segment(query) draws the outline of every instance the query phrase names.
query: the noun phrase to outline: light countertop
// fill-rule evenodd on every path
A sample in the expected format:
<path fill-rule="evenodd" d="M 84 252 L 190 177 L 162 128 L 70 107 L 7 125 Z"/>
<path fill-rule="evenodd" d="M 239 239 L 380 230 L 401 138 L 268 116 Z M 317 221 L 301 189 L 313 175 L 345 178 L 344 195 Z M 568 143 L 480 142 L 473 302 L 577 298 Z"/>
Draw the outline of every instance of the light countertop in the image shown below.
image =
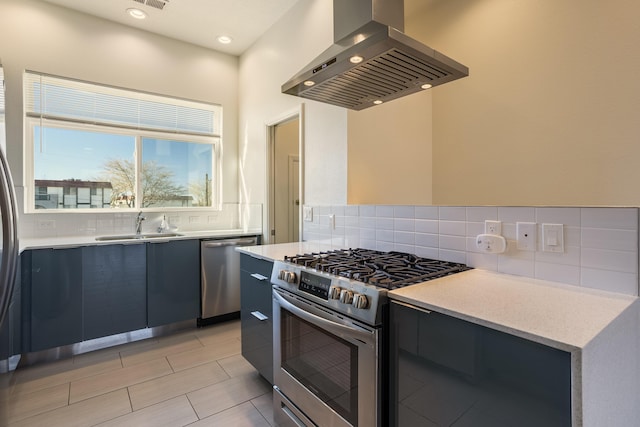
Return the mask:
<path fill-rule="evenodd" d="M 154 241 L 159 242 L 169 240 L 179 240 L 217 238 L 251 236 L 261 235 L 261 232 L 249 231 L 238 229 L 231 229 L 227 230 L 182 231 L 175 231 L 181 236 L 163 238 L 114 240 L 101 241 L 97 241 L 95 236 L 73 236 L 57 237 L 35 238 L 19 239 L 20 251 L 32 249 L 55 248 L 68 248 L 84 246 L 119 244 L 136 244 L 142 242 Z M 118 233 L 119 236 L 127 233 Z"/>
<path fill-rule="evenodd" d="M 271 261 L 279 261 L 284 260 L 285 255 L 290 256 L 307 253 L 312 253 L 330 250 L 342 249 L 342 247 L 338 247 L 328 244 L 309 242 L 294 242 L 292 243 L 287 243 L 264 245 L 259 246 L 241 247 L 236 248 L 237 251 L 259 258 Z"/>
<path fill-rule="evenodd" d="M 411 304 L 424 309 L 436 311 L 538 342 L 553 347 L 568 351 L 572 351 L 583 348 L 628 308 L 637 301 L 637 297 L 607 292 L 482 270 L 475 269 L 392 291 L 388 295 L 392 299 Z"/>

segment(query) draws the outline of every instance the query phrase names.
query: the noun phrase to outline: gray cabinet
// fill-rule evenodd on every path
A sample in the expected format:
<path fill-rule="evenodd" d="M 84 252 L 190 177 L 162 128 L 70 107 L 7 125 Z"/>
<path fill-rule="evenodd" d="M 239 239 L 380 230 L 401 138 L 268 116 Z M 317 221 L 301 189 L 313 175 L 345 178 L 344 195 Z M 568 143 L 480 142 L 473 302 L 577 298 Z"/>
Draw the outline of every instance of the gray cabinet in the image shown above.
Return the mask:
<path fill-rule="evenodd" d="M 82 248 L 83 318 L 83 340 L 87 340 L 145 328 L 147 319 L 146 300 L 146 248 L 144 243 L 135 244 L 98 246 L 90 246 Z"/>
<path fill-rule="evenodd" d="M 270 278 L 273 266 L 273 262 L 255 258 L 245 254 L 241 254 L 240 261 L 241 305 L 241 323 L 242 355 L 248 361 L 271 383 L 273 383 L 273 339 L 272 302 Z"/>
<path fill-rule="evenodd" d="M 82 251 L 80 247 L 70 249 L 41 249 L 24 252 L 22 257 L 23 285 L 23 297 L 28 303 L 24 305 L 26 309 L 23 318 L 27 320 L 25 324 L 25 346 L 24 351 L 36 351 L 76 343 L 82 341 Z"/>
<path fill-rule="evenodd" d="M 391 305 L 390 324 L 390 425 L 402 427 L 421 425 L 436 426 L 465 425 L 488 425 L 497 427 L 518 426 L 571 426 L 571 357 L 570 353 L 433 311 L 426 311 L 393 301 Z"/>
<path fill-rule="evenodd" d="M 200 240 L 177 240 L 168 242 L 154 243 L 147 243 L 147 326 L 152 327 L 198 318 L 200 310 Z"/>

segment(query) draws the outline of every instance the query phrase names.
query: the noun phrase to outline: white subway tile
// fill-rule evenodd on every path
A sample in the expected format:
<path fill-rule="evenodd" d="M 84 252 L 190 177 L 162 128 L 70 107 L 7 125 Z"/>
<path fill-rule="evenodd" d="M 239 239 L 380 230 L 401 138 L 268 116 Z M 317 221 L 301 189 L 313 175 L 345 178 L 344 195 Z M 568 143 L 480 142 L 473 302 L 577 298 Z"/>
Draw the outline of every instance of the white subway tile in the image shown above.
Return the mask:
<path fill-rule="evenodd" d="M 581 246 L 581 228 L 573 226 L 564 226 L 564 243 L 565 247 L 568 246 Z M 540 224 L 538 227 L 539 236 L 538 234 L 538 239 L 540 251 L 542 247 L 542 227 Z"/>
<path fill-rule="evenodd" d="M 344 248 L 346 245 L 344 236 L 332 236 L 331 239 L 331 245 L 335 246 L 336 247 Z"/>
<path fill-rule="evenodd" d="M 360 217 L 375 217 L 376 215 L 376 206 L 374 205 L 359 205 L 358 208 Z"/>
<path fill-rule="evenodd" d="M 535 269 L 533 259 L 528 259 L 509 257 L 498 255 L 498 271 L 502 273 L 522 276 L 529 277 L 534 277 Z"/>
<path fill-rule="evenodd" d="M 581 268 L 581 285 L 585 287 L 620 293 L 631 295 L 638 296 L 638 278 L 637 274 L 602 270 L 587 268 Z"/>
<path fill-rule="evenodd" d="M 466 207 L 466 220 L 470 222 L 480 222 L 484 223 L 485 220 L 498 220 L 498 207 Z"/>
<path fill-rule="evenodd" d="M 344 216 L 345 214 L 345 206 L 332 206 L 331 209 L 331 213 L 337 216 Z"/>
<path fill-rule="evenodd" d="M 535 208 L 531 207 L 498 207 L 498 220 L 505 222 L 509 222 L 513 223 L 520 222 L 535 222 Z"/>
<path fill-rule="evenodd" d="M 358 219 L 360 228 L 364 228 L 375 229 L 376 227 L 376 218 L 372 217 L 359 217 Z"/>
<path fill-rule="evenodd" d="M 360 239 L 365 240 L 375 240 L 376 238 L 376 230 L 374 229 L 364 228 L 360 228 Z"/>
<path fill-rule="evenodd" d="M 380 206 L 376 206 L 376 216 L 378 217 L 393 218 L 394 216 L 394 206 L 386 206 L 378 205 Z"/>
<path fill-rule="evenodd" d="M 439 250 L 438 248 L 430 247 L 425 247 L 417 246 L 416 244 L 415 251 L 415 255 L 426 258 L 433 259 L 438 259 L 439 254 Z"/>
<path fill-rule="evenodd" d="M 411 218 L 411 219 L 415 218 L 415 207 L 413 206 L 395 206 L 394 209 L 394 217 L 397 218 Z"/>
<path fill-rule="evenodd" d="M 415 233 L 412 232 L 396 231 L 394 233 L 394 242 L 397 243 L 401 244 L 414 245 L 415 243 Z"/>
<path fill-rule="evenodd" d="M 356 248 L 360 247 L 360 240 L 358 236 L 354 235 L 347 234 L 346 236 L 345 234 L 345 248 Z"/>
<path fill-rule="evenodd" d="M 484 222 L 467 222 L 466 227 L 466 233 L 467 237 L 471 237 L 475 238 L 477 235 L 485 233 L 484 232 Z"/>
<path fill-rule="evenodd" d="M 438 257 L 437 259 L 445 261 L 460 263 L 466 263 L 466 252 L 462 251 L 458 251 L 445 249 L 440 249 L 438 253 Z"/>
<path fill-rule="evenodd" d="M 396 218 L 394 221 L 394 230 L 399 231 L 411 231 L 411 232 L 415 231 L 415 220 L 413 219 L 400 219 Z"/>
<path fill-rule="evenodd" d="M 585 268 L 589 268 L 607 270 L 629 273 L 637 273 L 638 259 L 638 252 L 618 251 L 602 249 L 582 248 L 581 253 L 581 266 Z"/>
<path fill-rule="evenodd" d="M 376 240 L 374 239 L 362 239 L 361 237 L 360 241 L 360 245 L 358 245 L 362 248 L 368 249 L 375 250 L 377 246 L 376 244 Z"/>
<path fill-rule="evenodd" d="M 576 265 L 569 265 L 557 264 L 541 262 L 536 260 L 535 267 L 535 278 L 562 283 L 574 285 L 580 285 L 580 267 Z"/>
<path fill-rule="evenodd" d="M 415 206 L 415 218 L 418 219 L 439 220 L 439 208 L 436 206 Z"/>
<path fill-rule="evenodd" d="M 355 216 L 355 217 L 359 216 L 359 206 L 357 205 L 347 205 L 346 207 L 345 205 L 344 215 L 347 216 Z"/>
<path fill-rule="evenodd" d="M 439 219 L 447 221 L 466 221 L 466 207 L 439 207 Z"/>
<path fill-rule="evenodd" d="M 415 245 L 418 246 L 438 248 L 439 246 L 439 238 L 438 234 L 415 233 Z"/>
<path fill-rule="evenodd" d="M 379 242 L 394 242 L 394 231 L 390 230 L 376 230 L 376 240 Z"/>
<path fill-rule="evenodd" d="M 447 235 L 466 236 L 466 223 L 463 221 L 440 221 L 439 226 L 439 233 L 442 235 Z"/>
<path fill-rule="evenodd" d="M 344 219 L 344 225 L 350 227 L 359 227 L 360 223 L 360 218 L 356 216 L 345 216 Z"/>
<path fill-rule="evenodd" d="M 324 216 L 326 216 L 332 213 L 332 211 L 331 206 L 321 206 L 314 208 L 314 211 L 317 211 L 319 215 Z"/>
<path fill-rule="evenodd" d="M 376 221 L 376 229 L 381 230 L 394 230 L 394 219 L 392 218 L 377 218 Z"/>
<path fill-rule="evenodd" d="M 581 208 L 581 227 L 598 228 L 625 229 L 634 230 L 638 229 L 638 208 Z"/>
<path fill-rule="evenodd" d="M 580 217 L 581 215 L 580 208 L 565 208 L 546 207 L 542 208 L 536 208 L 535 213 L 536 217 L 535 221 L 538 223 L 548 223 L 563 224 L 566 226 L 570 226 L 579 227 L 581 221 Z"/>
<path fill-rule="evenodd" d="M 565 251 L 562 253 L 547 252 L 539 251 L 535 253 L 535 258 L 536 262 L 552 264 L 568 265 L 573 266 L 580 266 L 581 260 L 581 248 L 577 246 L 565 246 Z"/>
<path fill-rule="evenodd" d="M 466 264 L 470 267 L 492 271 L 497 271 L 498 259 L 498 255 L 494 254 L 487 254 L 481 253 L 467 252 Z"/>
<path fill-rule="evenodd" d="M 402 252 L 410 254 L 415 254 L 415 246 L 413 245 L 395 243 L 394 248 L 395 252 L 396 251 Z"/>
<path fill-rule="evenodd" d="M 636 251 L 638 247 L 638 233 L 634 230 L 611 229 L 589 228 L 582 227 L 581 243 L 581 247 L 617 250 L 632 251 Z"/>
<path fill-rule="evenodd" d="M 466 237 L 460 236 L 456 236 L 440 235 L 439 240 L 439 247 L 442 249 L 447 249 L 461 251 L 466 251 Z"/>
<path fill-rule="evenodd" d="M 395 250 L 395 245 L 393 242 L 379 241 L 379 239 L 376 243 L 376 250 L 387 252 Z"/>
<path fill-rule="evenodd" d="M 423 233 L 438 233 L 439 229 L 439 222 L 436 220 L 429 220 L 415 219 L 415 231 Z"/>

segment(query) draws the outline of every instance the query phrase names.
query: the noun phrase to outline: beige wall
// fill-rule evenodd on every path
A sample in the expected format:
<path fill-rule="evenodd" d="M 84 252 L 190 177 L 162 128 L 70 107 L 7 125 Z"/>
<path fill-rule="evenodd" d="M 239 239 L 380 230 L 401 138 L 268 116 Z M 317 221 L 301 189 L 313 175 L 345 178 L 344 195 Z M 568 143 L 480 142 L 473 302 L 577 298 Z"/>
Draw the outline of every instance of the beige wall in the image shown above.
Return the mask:
<path fill-rule="evenodd" d="M 407 0 L 405 28 L 406 33 L 469 67 L 470 77 L 432 89 L 433 127 L 432 176 L 423 168 L 429 155 L 417 154 L 415 145 L 424 139 L 422 150 L 428 150 L 429 123 L 409 123 L 414 129 L 397 126 L 399 116 L 416 113 L 406 105 L 389 103 L 388 117 L 379 117 L 377 107 L 348 115 L 349 169 L 348 173 L 349 203 L 465 205 L 639 205 L 640 161 L 640 51 L 637 46 L 640 35 L 640 3 L 632 0 L 595 1 L 483 0 Z M 417 194 L 395 189 L 396 180 L 416 183 Z M 432 181 L 433 195 L 431 200 L 422 192 Z M 364 151 L 370 169 L 358 158 Z M 395 147 L 404 159 L 399 159 L 392 153 Z M 374 174 L 372 170 L 386 170 L 385 174 Z M 395 133 L 397 137 L 391 142 L 388 136 Z"/>
<path fill-rule="evenodd" d="M 432 204 L 432 124 L 431 95 L 429 91 L 395 100 L 385 104 L 359 111 L 348 111 L 348 173 L 347 184 L 349 204 Z"/>
<path fill-rule="evenodd" d="M 640 3 L 634 0 L 588 1 L 491 0 L 479 1 L 457 0 L 433 0 L 418 14 L 407 20 L 407 32 L 468 66 L 470 77 L 433 90 L 433 121 L 434 205 L 639 205 L 640 161 L 640 52 L 637 44 L 640 39 Z"/>
<path fill-rule="evenodd" d="M 238 146 L 238 58 L 75 12 L 40 1 L 28 0 L 0 0 L 0 55 L 7 83 L 6 95 L 7 107 L 7 151 L 19 198 L 22 193 L 23 151 L 22 73 L 26 69 L 90 81 L 223 105 L 224 109 L 223 126 L 223 202 L 238 202 L 237 160 Z"/>

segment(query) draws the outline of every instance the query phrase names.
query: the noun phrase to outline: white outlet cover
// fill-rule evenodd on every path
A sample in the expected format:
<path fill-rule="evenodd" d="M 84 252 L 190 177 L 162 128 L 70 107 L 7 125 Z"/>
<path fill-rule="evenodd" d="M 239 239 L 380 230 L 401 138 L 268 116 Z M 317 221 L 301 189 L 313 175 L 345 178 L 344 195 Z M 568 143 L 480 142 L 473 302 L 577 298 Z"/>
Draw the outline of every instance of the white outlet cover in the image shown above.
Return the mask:
<path fill-rule="evenodd" d="M 303 206 L 303 220 L 309 222 L 313 221 L 313 207 L 309 206 Z"/>
<path fill-rule="evenodd" d="M 536 251 L 536 223 L 526 222 L 516 222 L 516 235 L 517 249 L 525 251 Z"/>
<path fill-rule="evenodd" d="M 493 220 L 485 220 L 485 234 L 500 235 L 502 234 L 502 223 L 501 221 Z"/>
<path fill-rule="evenodd" d="M 547 252 L 564 253 L 564 233 L 563 224 L 542 224 L 542 251 Z"/>

